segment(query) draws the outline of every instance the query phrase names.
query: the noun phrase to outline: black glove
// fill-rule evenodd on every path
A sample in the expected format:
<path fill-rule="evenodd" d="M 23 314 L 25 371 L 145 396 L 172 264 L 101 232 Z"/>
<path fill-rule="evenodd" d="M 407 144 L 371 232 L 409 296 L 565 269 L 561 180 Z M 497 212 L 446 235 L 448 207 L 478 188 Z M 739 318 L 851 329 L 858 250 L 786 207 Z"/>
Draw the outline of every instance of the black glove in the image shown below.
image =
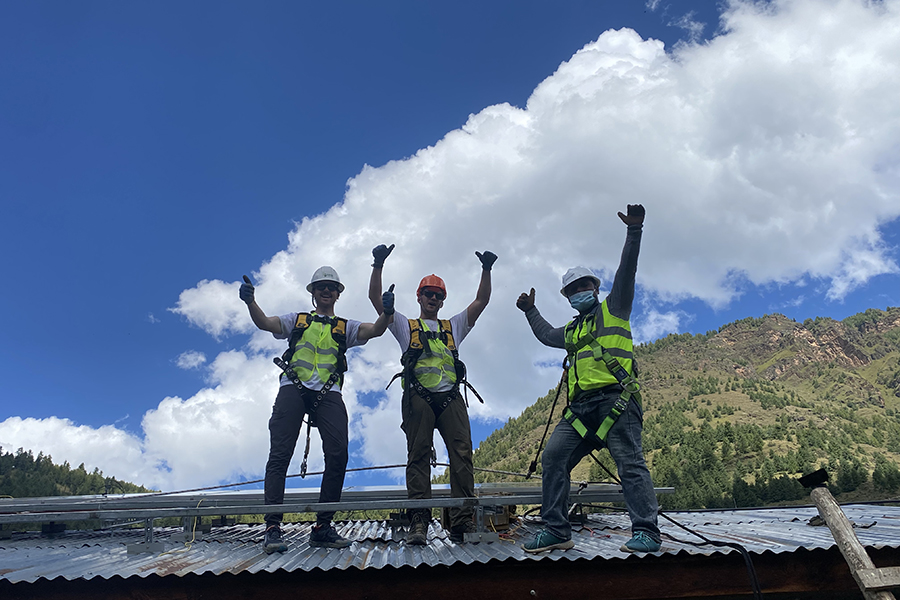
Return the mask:
<path fill-rule="evenodd" d="M 627 225 L 639 225 L 643 223 L 645 216 L 645 208 L 640 204 L 633 205 L 627 205 L 627 215 L 620 212 L 618 214 L 619 218 Z"/>
<path fill-rule="evenodd" d="M 389 290 L 383 293 L 382 296 L 383 313 L 388 316 L 393 315 L 395 311 L 394 304 L 395 303 L 394 284 L 391 284 Z"/>
<path fill-rule="evenodd" d="M 484 269 L 490 271 L 494 262 L 498 259 L 497 255 L 490 251 L 486 251 L 482 254 L 477 251 L 475 253 L 478 258 L 481 262 Z"/>
<path fill-rule="evenodd" d="M 374 258 L 374 262 L 372 266 L 375 268 L 382 268 L 385 260 L 396 246 L 393 243 L 390 247 L 386 247 L 383 243 L 373 249 L 372 252 Z"/>
<path fill-rule="evenodd" d="M 243 277 L 244 283 L 240 287 L 240 293 L 239 291 L 240 299 L 249 305 L 254 302 L 255 298 L 254 295 L 255 289 L 250 280 L 245 274 Z"/>

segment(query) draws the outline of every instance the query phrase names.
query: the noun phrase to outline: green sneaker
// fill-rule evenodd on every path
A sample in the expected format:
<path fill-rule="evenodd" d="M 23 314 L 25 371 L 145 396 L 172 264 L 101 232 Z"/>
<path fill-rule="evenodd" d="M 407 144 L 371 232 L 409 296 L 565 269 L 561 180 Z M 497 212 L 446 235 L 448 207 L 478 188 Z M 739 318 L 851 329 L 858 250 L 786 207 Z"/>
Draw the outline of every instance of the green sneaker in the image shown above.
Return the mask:
<path fill-rule="evenodd" d="M 661 543 L 655 540 L 643 531 L 639 531 L 634 533 L 632 538 L 619 548 L 621 551 L 630 553 L 639 552 L 655 552 L 659 551 L 661 547 Z"/>
<path fill-rule="evenodd" d="M 548 550 L 559 549 L 566 550 L 574 547 L 574 542 L 570 539 L 565 539 L 558 537 L 545 528 L 535 535 L 533 539 L 521 546 L 525 551 L 531 553 L 537 553 Z"/>

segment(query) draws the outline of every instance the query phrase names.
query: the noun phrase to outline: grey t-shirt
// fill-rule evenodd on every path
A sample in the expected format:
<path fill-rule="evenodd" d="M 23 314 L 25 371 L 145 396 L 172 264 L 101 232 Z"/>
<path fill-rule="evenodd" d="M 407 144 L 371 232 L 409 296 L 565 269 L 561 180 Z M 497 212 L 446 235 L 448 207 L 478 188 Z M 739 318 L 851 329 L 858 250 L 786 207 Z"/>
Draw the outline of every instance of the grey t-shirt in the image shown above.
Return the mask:
<path fill-rule="evenodd" d="M 288 339 L 296 322 L 299 312 L 294 312 L 279 316 L 282 330 L 280 334 L 272 334 L 277 339 Z M 358 338 L 358 333 L 361 322 L 347 319 L 347 348 L 364 345 L 369 340 L 361 341 Z M 302 381 L 302 385 L 307 388 L 316 391 L 321 390 L 326 382 L 322 382 L 314 370 L 310 379 L 306 381 Z M 282 373 L 280 379 L 280 386 L 292 385 L 292 382 Z M 331 389 L 335 391 L 340 391 L 340 383 L 337 381 Z"/>
<path fill-rule="evenodd" d="M 403 354 L 409 347 L 411 339 L 411 333 L 408 317 L 397 311 L 394 315 L 393 323 L 389 324 L 388 329 L 398 342 Z M 468 313 L 467 308 L 450 318 L 451 330 L 455 342 L 458 348 L 472 327 L 468 324 Z M 437 320 L 422 319 L 426 326 L 432 331 L 439 331 L 439 324 Z M 434 392 L 442 392 L 451 390 L 454 386 L 447 384 L 443 384 Z"/>

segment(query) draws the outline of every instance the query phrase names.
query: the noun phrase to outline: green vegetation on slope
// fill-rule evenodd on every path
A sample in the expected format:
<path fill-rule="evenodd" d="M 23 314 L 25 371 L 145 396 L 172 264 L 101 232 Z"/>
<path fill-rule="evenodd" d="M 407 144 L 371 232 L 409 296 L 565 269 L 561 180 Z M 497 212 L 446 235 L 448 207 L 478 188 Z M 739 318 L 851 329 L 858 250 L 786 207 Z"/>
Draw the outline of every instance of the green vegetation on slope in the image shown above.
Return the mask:
<path fill-rule="evenodd" d="M 35 458 L 31 451 L 18 450 L 15 454 L 4 452 L 0 446 L 0 495 L 14 498 L 122 493 L 143 493 L 152 491 L 140 486 L 118 480 L 114 477 L 105 477 L 97 468 L 92 472 L 87 472 L 83 463 L 74 469 L 66 462 L 61 465 L 54 465 L 50 456 L 44 456 L 41 452 Z"/>

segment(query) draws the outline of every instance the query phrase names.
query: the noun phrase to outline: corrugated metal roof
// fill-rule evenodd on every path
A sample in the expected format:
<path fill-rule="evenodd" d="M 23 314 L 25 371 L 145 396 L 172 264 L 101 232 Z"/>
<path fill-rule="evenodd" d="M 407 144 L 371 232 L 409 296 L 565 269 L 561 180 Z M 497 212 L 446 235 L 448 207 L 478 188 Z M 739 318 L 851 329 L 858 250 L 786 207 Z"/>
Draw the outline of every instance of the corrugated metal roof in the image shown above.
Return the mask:
<path fill-rule="evenodd" d="M 183 534 L 180 528 L 155 528 L 154 540 L 164 543 L 164 553 L 128 554 L 127 545 L 143 541 L 144 530 L 72 531 L 55 538 L 42 537 L 37 533 L 15 533 L 11 539 L 0 540 L 0 579 L 14 583 L 61 578 L 70 580 L 119 577 L 176 576 L 225 573 L 365 569 L 482 563 L 513 560 L 637 560 L 641 559 L 618 550 L 630 535 L 630 522 L 625 514 L 589 515 L 587 524 L 574 532 L 575 549 L 532 555 L 524 552 L 519 545 L 541 528 L 537 519 L 527 519 L 513 533 L 513 540 L 489 543 L 454 544 L 436 521 L 430 523 L 427 546 L 406 546 L 404 532 L 383 521 L 350 521 L 335 524 L 342 535 L 356 542 L 349 548 L 341 550 L 314 548 L 307 545 L 311 524 L 286 524 L 282 528 L 290 548 L 287 553 L 266 555 L 262 550 L 263 525 L 238 525 L 215 528 L 188 547 L 179 539 Z M 677 521 L 711 539 L 739 543 L 755 554 L 831 547 L 835 543 L 827 527 L 807 524 L 818 512 L 813 508 L 779 508 L 742 511 L 667 513 Z M 843 507 L 863 545 L 871 547 L 900 547 L 900 507 L 855 505 Z M 698 547 L 675 540 L 699 540 L 662 518 L 659 524 L 665 539 L 660 554 L 708 554 L 733 551 L 709 546 Z"/>

